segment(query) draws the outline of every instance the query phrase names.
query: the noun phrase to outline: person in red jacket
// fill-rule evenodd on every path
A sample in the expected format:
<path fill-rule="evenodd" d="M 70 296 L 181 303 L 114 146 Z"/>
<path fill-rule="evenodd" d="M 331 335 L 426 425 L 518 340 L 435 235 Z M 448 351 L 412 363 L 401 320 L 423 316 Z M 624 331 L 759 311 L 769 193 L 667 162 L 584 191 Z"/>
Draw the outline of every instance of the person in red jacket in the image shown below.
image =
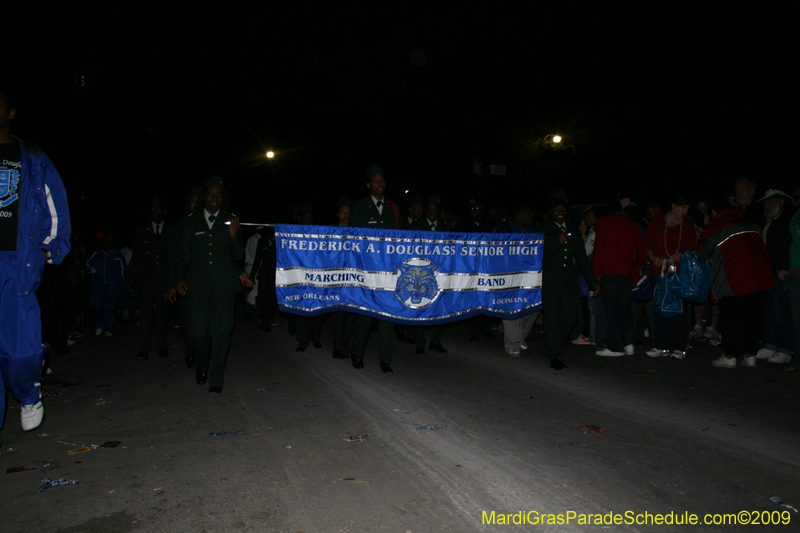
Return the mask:
<path fill-rule="evenodd" d="M 597 356 L 612 356 L 633 355 L 633 320 L 631 294 L 634 279 L 638 280 L 641 276 L 640 271 L 646 261 L 645 243 L 638 225 L 625 215 L 621 203 L 613 202 L 612 213 L 599 219 L 596 228 L 593 267 L 601 288 L 599 298 L 601 317 L 606 335 L 606 348 L 596 351 Z"/>
<path fill-rule="evenodd" d="M 739 357 L 743 366 L 753 367 L 757 364 L 755 354 L 758 347 L 760 328 L 756 327 L 760 320 L 764 305 L 766 291 L 775 289 L 771 262 L 761 235 L 761 228 L 748 220 L 744 211 L 737 206 L 730 206 L 726 199 L 721 198 L 712 202 L 711 209 L 714 217 L 697 241 L 697 252 L 712 263 L 711 292 L 712 299 L 719 303 L 722 343 L 725 353 L 712 361 L 712 365 L 724 368 L 735 368 Z"/>

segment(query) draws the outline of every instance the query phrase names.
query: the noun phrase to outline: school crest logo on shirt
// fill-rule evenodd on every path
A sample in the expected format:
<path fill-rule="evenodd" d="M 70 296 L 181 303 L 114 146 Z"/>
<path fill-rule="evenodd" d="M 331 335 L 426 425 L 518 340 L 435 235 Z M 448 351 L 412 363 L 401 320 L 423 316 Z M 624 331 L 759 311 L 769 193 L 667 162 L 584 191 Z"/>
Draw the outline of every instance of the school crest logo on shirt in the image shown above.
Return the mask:
<path fill-rule="evenodd" d="M 18 170 L 14 169 L 0 169 L 0 208 L 6 207 L 18 199 L 18 195 L 16 192 L 19 182 L 20 174 Z"/>
<path fill-rule="evenodd" d="M 425 258 L 410 258 L 399 265 L 398 278 L 395 293 L 399 300 L 408 307 L 418 309 L 426 307 L 435 301 L 440 292 L 436 278 L 437 265 Z"/>

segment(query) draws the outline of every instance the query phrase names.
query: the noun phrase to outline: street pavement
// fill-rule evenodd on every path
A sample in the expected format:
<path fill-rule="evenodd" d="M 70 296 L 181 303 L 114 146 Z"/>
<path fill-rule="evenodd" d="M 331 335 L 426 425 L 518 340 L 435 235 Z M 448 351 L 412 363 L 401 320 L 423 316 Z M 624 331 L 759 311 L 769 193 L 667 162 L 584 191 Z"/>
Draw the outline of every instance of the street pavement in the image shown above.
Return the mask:
<path fill-rule="evenodd" d="M 268 335 L 258 330 L 258 322 L 238 317 L 222 395 L 208 394 L 208 385 L 198 386 L 181 353 L 135 361 L 138 328 L 121 322 L 111 338 L 88 335 L 78 341 L 70 357 L 53 357 L 43 391 L 59 395 L 45 398 L 46 421 L 38 431 L 21 433 L 18 404 L 11 400 L 2 434 L 1 468 L 37 467 L 0 476 L 0 532 L 366 532 L 407 533 L 523 530 L 582 531 L 724 531 L 735 526 L 580 525 L 575 518 L 563 526 L 497 525 L 498 515 L 519 513 L 534 521 L 538 513 L 616 514 L 633 513 L 706 513 L 786 512 L 793 524 L 800 523 L 800 515 L 769 500 L 775 496 L 800 509 L 800 376 L 761 360 L 756 368 L 718 369 L 709 364 L 722 350 L 705 345 L 692 348 L 686 360 L 647 357 L 639 345 L 634 356 L 601 359 L 589 346 L 568 346 L 565 371 L 549 370 L 541 332 L 530 335 L 529 350 L 516 359 L 504 355 L 501 339 L 468 344 L 469 332 L 461 323 L 444 328 L 445 354 L 415 355 L 413 345 L 395 344 L 394 375 L 380 373 L 376 333 L 371 340 L 363 370 L 354 370 L 349 360 L 332 359 L 329 325 L 323 327 L 322 348 L 298 353 L 285 325 Z M 43 478 L 77 480 L 78 484 L 40 490 Z M 790 531 L 793 525 L 761 526 L 759 531 Z M 177 329 L 170 330 L 170 346 L 181 344 Z M 117 447 L 94 447 L 108 441 L 122 441 Z M 58 463 L 59 468 L 42 473 L 45 464 Z M 347 442 L 355 435 L 368 435 L 367 440 Z M 91 451 L 68 454 L 82 445 Z"/>

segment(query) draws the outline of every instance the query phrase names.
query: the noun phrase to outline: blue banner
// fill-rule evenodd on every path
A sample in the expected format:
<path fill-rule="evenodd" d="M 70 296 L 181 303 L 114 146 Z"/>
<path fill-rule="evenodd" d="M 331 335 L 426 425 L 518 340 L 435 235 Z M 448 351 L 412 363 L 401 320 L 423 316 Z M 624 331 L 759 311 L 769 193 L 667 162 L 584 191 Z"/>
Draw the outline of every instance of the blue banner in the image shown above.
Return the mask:
<path fill-rule="evenodd" d="M 543 235 L 536 233 L 512 234 L 462 233 L 278 224 L 275 228 L 277 255 L 276 285 L 278 303 L 282 310 L 308 317 L 341 309 L 409 325 L 444 323 L 480 314 L 512 319 L 541 308 L 542 252 Z"/>

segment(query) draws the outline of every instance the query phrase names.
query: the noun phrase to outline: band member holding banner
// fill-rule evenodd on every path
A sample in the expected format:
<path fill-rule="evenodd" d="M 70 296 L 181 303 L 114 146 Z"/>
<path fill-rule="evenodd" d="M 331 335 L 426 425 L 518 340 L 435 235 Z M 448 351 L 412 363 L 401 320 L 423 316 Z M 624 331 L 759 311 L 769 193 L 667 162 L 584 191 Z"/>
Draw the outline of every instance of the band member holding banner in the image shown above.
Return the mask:
<path fill-rule="evenodd" d="M 425 208 L 425 215 L 414 222 L 411 226 L 411 230 L 426 231 L 447 231 L 447 227 L 441 221 L 439 216 L 440 212 L 440 198 L 435 195 L 428 198 Z M 441 343 L 442 325 L 433 325 L 431 328 L 431 338 L 429 349 L 438 353 L 448 353 Z M 422 326 L 413 327 L 413 333 L 416 346 L 416 354 L 424 354 L 425 342 L 425 332 Z"/>
<path fill-rule="evenodd" d="M 221 393 L 224 380 L 223 376 L 234 323 L 235 294 L 241 291 L 241 285 L 252 286 L 237 263 L 244 258 L 244 248 L 240 228 L 239 219 L 228 212 L 228 197 L 220 178 L 212 177 L 207 182 L 196 204 L 197 215 L 187 219 L 183 235 L 177 241 L 176 289 L 179 294 L 187 296 L 192 314 L 190 335 L 196 358 L 196 377 L 198 384 L 204 384 L 210 379 L 209 393 Z"/>
<path fill-rule="evenodd" d="M 385 197 L 386 182 L 381 167 L 376 164 L 372 164 L 367 167 L 366 175 L 367 179 L 366 186 L 370 193 L 368 197 L 354 202 L 351 208 L 350 225 L 354 227 L 389 229 L 399 229 L 401 220 L 400 212 L 396 204 Z M 370 334 L 373 319 L 365 315 L 357 315 L 354 336 L 350 356 L 354 368 L 360 369 L 364 368 L 363 359 Z M 380 364 L 382 373 L 393 373 L 391 368 L 394 327 L 389 321 L 379 320 L 380 352 Z"/>
<path fill-rule="evenodd" d="M 310 341 L 316 349 L 322 347 L 320 338 L 324 317 L 323 315 L 313 316 L 314 317 L 302 316 L 296 316 L 296 335 L 298 343 L 296 350 L 298 352 L 302 352 L 306 350 Z M 300 204 L 297 208 L 299 223 L 305 225 L 314 225 L 312 204 Z"/>
<path fill-rule="evenodd" d="M 582 236 L 577 226 L 567 224 L 567 200 L 562 197 L 552 197 L 549 202 L 550 219 L 540 227 L 539 233 L 544 233 L 542 300 L 544 316 L 544 330 L 551 369 L 560 370 L 567 367 L 563 361 L 563 347 L 578 321 L 580 309 L 578 296 L 580 289 L 579 281 L 575 266 L 579 268 L 595 296 L 599 293 L 600 287 L 587 257 Z"/>
<path fill-rule="evenodd" d="M 356 316 L 355 314 L 347 311 L 336 311 L 331 314 L 331 326 L 333 333 L 333 350 L 332 357 L 335 359 L 346 359 L 350 351 L 353 327 Z M 337 206 L 337 217 L 339 221 L 338 227 L 348 227 L 350 222 L 350 216 L 351 202 L 349 197 L 342 197 Z"/>

